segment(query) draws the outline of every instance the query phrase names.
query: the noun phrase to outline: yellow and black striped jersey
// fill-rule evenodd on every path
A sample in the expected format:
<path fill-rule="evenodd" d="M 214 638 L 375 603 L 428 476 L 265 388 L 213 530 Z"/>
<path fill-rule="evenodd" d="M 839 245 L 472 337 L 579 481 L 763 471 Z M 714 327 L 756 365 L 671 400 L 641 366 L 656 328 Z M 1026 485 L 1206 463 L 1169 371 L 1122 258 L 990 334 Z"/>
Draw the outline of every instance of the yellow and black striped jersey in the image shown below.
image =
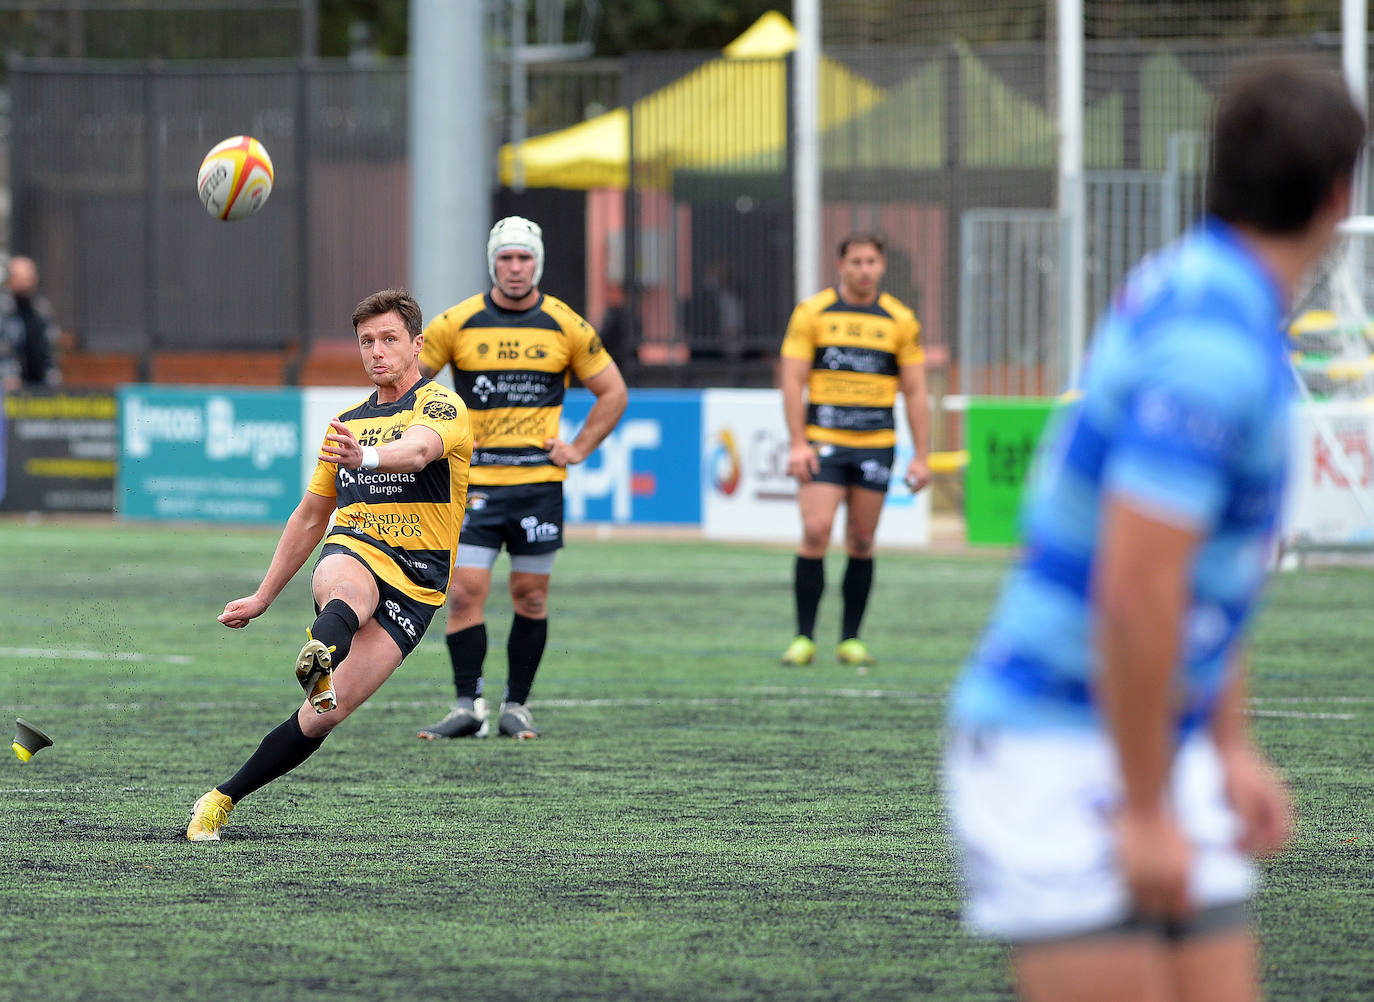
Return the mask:
<path fill-rule="evenodd" d="M 489 293 L 472 296 L 433 319 L 425 328 L 420 363 L 438 373 L 445 365 L 451 365 L 456 389 L 470 410 L 474 440 L 471 481 L 475 485 L 501 485 L 564 481 L 567 470 L 552 463 L 544 449 L 544 441 L 557 436 L 564 397 L 572 372 L 584 381 L 604 370 L 611 360 L 597 334 L 581 316 L 555 297 L 542 294 L 536 304 L 523 312 L 508 311 L 496 305 Z"/>
<path fill-rule="evenodd" d="M 808 382 L 806 432 L 809 440 L 862 448 L 879 448 L 895 445 L 894 407 L 901 367 L 923 363 L 924 355 L 919 338 L 920 326 L 913 312 L 896 298 L 883 292 L 873 305 L 861 306 L 844 302 L 835 288 L 829 288 L 800 302 L 793 311 L 781 348 L 781 356 L 810 362 L 812 367 Z"/>
<path fill-rule="evenodd" d="M 319 461 L 307 489 L 320 496 L 336 498 L 337 510 L 325 542 L 340 544 L 360 556 L 376 576 L 421 603 L 437 606 L 445 601 L 466 503 L 472 440 L 467 410 L 459 396 L 437 382 L 423 379 L 397 402 L 378 404 L 376 395 L 337 415 L 362 445 L 380 446 L 398 439 L 409 428 L 418 424 L 433 429 L 443 441 L 444 453 L 417 473 L 388 473 L 375 470 L 349 470 L 330 462 Z"/>

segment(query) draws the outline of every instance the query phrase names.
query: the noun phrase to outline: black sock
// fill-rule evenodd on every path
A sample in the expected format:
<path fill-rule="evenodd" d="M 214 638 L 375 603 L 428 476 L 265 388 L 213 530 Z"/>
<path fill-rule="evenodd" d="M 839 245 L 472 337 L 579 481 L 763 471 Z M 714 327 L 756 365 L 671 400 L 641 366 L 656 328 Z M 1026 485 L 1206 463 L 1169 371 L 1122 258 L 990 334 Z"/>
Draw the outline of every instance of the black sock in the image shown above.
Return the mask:
<path fill-rule="evenodd" d="M 295 712 L 289 718 L 264 737 L 258 748 L 231 779 L 218 785 L 218 789 L 236 804 L 244 797 L 300 765 L 321 746 L 325 737 L 313 738 L 305 736 L 301 729 Z"/>
<path fill-rule="evenodd" d="M 328 647 L 334 648 L 331 658 L 331 669 L 337 669 L 347 656 L 351 648 L 351 642 L 359 627 L 359 620 L 357 615 L 347 603 L 340 599 L 332 599 L 320 611 L 310 630 L 311 637 Z"/>
<path fill-rule="evenodd" d="M 524 704 L 527 700 L 546 645 L 547 635 L 547 619 L 534 619 L 515 614 L 508 640 L 508 678 L 505 698 L 507 702 Z"/>
<path fill-rule="evenodd" d="M 861 558 L 850 556 L 842 584 L 843 608 L 842 641 L 857 637 L 862 619 L 865 613 L 874 573 L 874 560 L 870 558 Z"/>
<path fill-rule="evenodd" d="M 458 698 L 475 698 L 481 694 L 483 666 L 488 646 L 488 641 L 485 623 L 483 622 L 447 635 L 446 640 L 451 659 L 454 683 Z"/>
<path fill-rule="evenodd" d="M 799 635 L 810 638 L 814 637 L 815 625 L 819 606 L 824 589 L 824 558 L 809 558 L 798 555 L 795 562 L 794 575 L 794 589 L 797 618 L 797 631 Z"/>

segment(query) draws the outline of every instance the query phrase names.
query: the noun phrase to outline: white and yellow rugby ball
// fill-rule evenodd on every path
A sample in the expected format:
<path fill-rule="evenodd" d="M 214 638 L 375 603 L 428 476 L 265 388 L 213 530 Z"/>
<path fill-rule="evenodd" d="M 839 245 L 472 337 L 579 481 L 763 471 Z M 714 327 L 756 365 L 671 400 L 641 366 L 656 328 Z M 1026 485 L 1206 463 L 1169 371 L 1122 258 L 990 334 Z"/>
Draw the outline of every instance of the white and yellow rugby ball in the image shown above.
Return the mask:
<path fill-rule="evenodd" d="M 223 221 L 235 221 L 255 214 L 266 202 L 273 188 L 274 172 L 271 159 L 263 145 L 251 136 L 240 135 L 226 139 L 213 147 L 206 155 L 198 171 L 197 188 L 201 202 L 209 215 Z"/>

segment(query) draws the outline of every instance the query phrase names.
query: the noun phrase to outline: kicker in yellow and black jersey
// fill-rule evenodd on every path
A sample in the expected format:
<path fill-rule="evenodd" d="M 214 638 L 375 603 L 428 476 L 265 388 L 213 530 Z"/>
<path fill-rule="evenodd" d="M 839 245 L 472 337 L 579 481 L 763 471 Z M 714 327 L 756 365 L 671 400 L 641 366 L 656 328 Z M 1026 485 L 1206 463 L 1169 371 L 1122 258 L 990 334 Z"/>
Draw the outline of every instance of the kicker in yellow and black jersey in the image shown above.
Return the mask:
<path fill-rule="evenodd" d="M 415 473 L 387 473 L 376 470 L 353 470 L 319 461 L 307 489 L 318 495 L 337 498 L 336 518 L 326 537 L 325 544 L 339 544 L 362 559 L 377 577 L 419 602 L 437 607 L 445 601 L 466 503 L 472 439 L 466 407 L 458 396 L 439 383 L 424 379 L 397 402 L 378 404 L 376 395 L 337 415 L 362 445 L 381 446 L 399 439 L 407 429 L 417 424 L 433 429 L 443 441 L 443 454 Z"/>
<path fill-rule="evenodd" d="M 801 301 L 793 311 L 780 352 L 785 357 L 809 361 L 812 367 L 808 382 L 807 440 L 860 448 L 881 448 L 895 445 L 894 405 L 902 366 L 923 363 L 924 355 L 919 338 L 920 326 L 913 312 L 893 296 L 882 293 L 874 304 L 865 306 L 845 303 L 833 287 Z"/>
<path fill-rule="evenodd" d="M 469 408 L 474 440 L 471 481 L 475 485 L 503 485 L 565 481 L 566 469 L 551 463 L 543 442 L 557 436 L 565 392 L 573 372 L 583 381 L 600 373 L 611 362 L 598 335 L 584 319 L 556 297 L 541 295 L 537 303 L 526 311 L 508 311 L 494 304 L 489 293 L 472 296 L 433 319 L 425 328 L 421 364 L 435 372 L 452 365 L 455 387 Z"/>

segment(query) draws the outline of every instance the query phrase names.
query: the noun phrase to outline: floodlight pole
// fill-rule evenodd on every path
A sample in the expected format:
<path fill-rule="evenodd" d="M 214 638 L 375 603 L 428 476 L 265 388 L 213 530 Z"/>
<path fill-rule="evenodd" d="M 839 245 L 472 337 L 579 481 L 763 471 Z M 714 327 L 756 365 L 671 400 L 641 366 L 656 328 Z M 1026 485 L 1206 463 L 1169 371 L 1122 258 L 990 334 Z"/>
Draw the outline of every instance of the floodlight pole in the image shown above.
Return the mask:
<path fill-rule="evenodd" d="M 804 298 L 815 292 L 820 273 L 821 203 L 821 175 L 819 141 L 818 88 L 821 34 L 819 0 L 794 0 L 793 11 L 798 40 L 794 56 L 793 112 L 795 161 L 793 167 L 794 233 L 794 278 L 796 299 Z"/>
<path fill-rule="evenodd" d="M 492 178 L 488 138 L 486 29 L 483 4 L 438 0 L 410 0 L 408 84 L 410 185 L 409 191 L 410 239 L 409 272 L 411 287 L 426 317 L 434 316 L 487 283 L 485 244 L 490 223 Z"/>
<path fill-rule="evenodd" d="M 1367 0 L 1342 0 L 1342 64 L 1345 78 L 1358 108 L 1366 117 L 1369 111 L 1368 60 L 1367 53 L 1368 39 Z M 1353 215 L 1360 216 L 1366 213 L 1367 195 L 1362 158 L 1356 171 L 1351 210 Z"/>
<path fill-rule="evenodd" d="M 1082 0 L 1057 0 L 1058 46 L 1059 183 L 1058 188 L 1061 235 L 1060 261 L 1062 298 L 1060 311 L 1061 329 L 1067 349 L 1069 385 L 1076 387 L 1082 365 L 1086 336 L 1086 226 L 1083 177 L 1083 43 L 1084 29 Z"/>

